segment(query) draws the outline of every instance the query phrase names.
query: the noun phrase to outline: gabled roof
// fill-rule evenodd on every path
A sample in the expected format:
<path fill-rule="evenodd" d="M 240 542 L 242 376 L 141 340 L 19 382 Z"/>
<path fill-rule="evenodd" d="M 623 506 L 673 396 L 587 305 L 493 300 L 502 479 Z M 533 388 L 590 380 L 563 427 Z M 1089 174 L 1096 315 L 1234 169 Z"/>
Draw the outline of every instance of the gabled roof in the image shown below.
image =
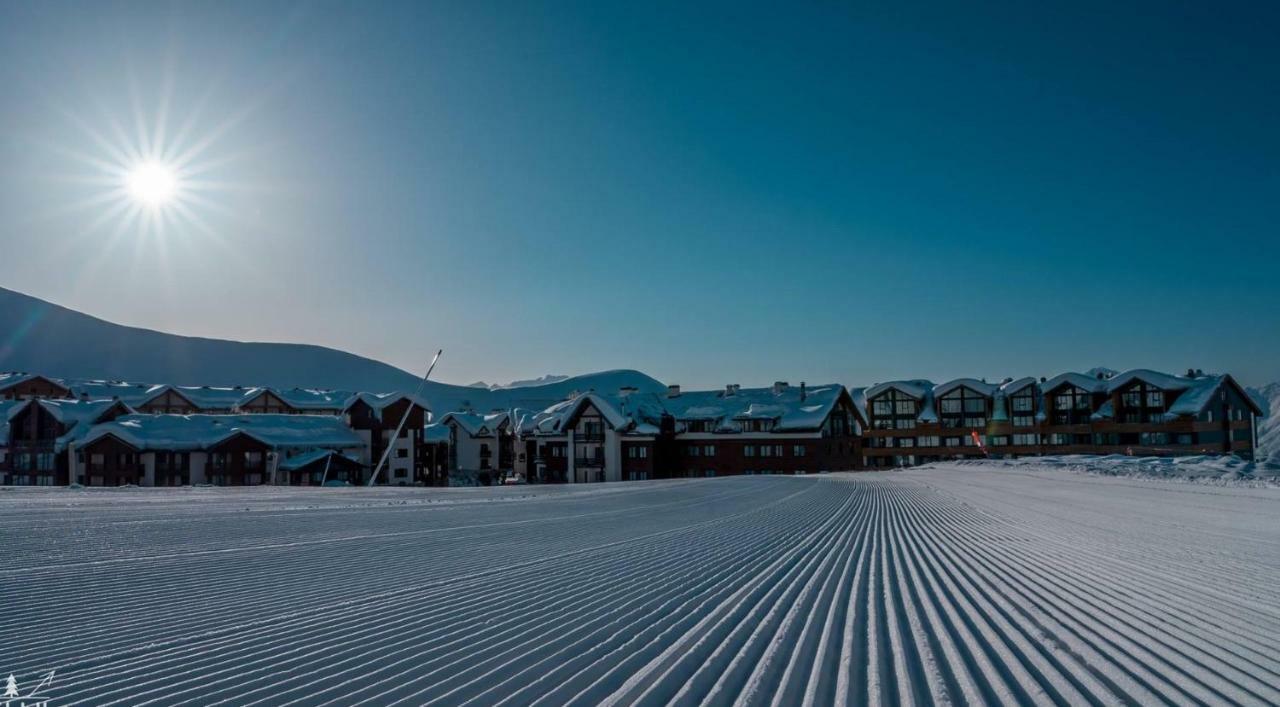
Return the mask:
<path fill-rule="evenodd" d="M 686 392 L 677 397 L 664 399 L 663 403 L 670 414 L 679 421 L 703 420 L 716 421 L 716 431 L 737 432 L 737 426 L 732 422 L 754 419 L 776 419 L 774 431 L 805 431 L 820 428 L 841 399 L 848 400 L 856 415 L 861 415 L 844 386 L 837 384 L 828 384 L 802 388 L 791 386 L 776 392 L 773 387 L 744 389 L 737 389 L 731 396 L 722 390 Z"/>
<path fill-rule="evenodd" d="M 1138 380 L 1161 389 L 1171 391 L 1184 390 L 1195 385 L 1205 377 L 1195 378 L 1180 377 L 1148 369 L 1134 369 L 1117 375 L 1107 380 L 1107 392 L 1114 392 L 1121 389 Z"/>
<path fill-rule="evenodd" d="M 1049 394 L 1066 383 L 1093 393 L 1106 393 L 1109 381 L 1085 374 L 1070 372 L 1066 372 L 1053 377 L 1041 384 L 1042 393 Z"/>
<path fill-rule="evenodd" d="M 1174 417 L 1181 416 L 1195 416 L 1201 414 L 1212 401 L 1215 394 L 1225 386 L 1233 387 L 1241 398 L 1245 400 L 1254 414 L 1260 416 L 1266 414 L 1254 398 L 1245 391 L 1229 374 L 1199 376 L 1192 381 L 1187 390 L 1180 395 L 1170 407 L 1167 414 Z"/>
<path fill-rule="evenodd" d="M 471 436 L 495 434 L 503 425 L 507 424 L 509 416 L 508 412 L 495 412 L 487 414 L 481 414 L 469 412 L 449 412 L 440 419 L 439 424 L 444 425 L 458 425 Z"/>
<path fill-rule="evenodd" d="M 85 446 L 106 435 L 114 436 L 140 450 L 153 449 L 175 451 L 205 450 L 238 434 L 245 434 L 272 448 L 311 447 L 340 448 L 361 447 L 363 439 L 347 426 L 341 418 L 315 415 L 266 414 L 214 415 L 197 414 L 193 415 L 125 415 L 111 422 L 94 425 L 80 443 Z"/>
<path fill-rule="evenodd" d="M 335 462 L 340 460 L 351 463 L 360 464 L 359 460 L 335 450 L 327 449 L 317 449 L 288 457 L 278 462 L 278 469 L 285 471 L 293 471 L 330 458 Z"/>
<path fill-rule="evenodd" d="M 10 372 L 6 373 L 0 373 L 0 391 L 7 390 L 23 383 L 36 380 L 42 381 L 65 391 L 70 392 L 68 387 L 60 380 L 50 378 L 40 374 L 21 372 Z"/>
<path fill-rule="evenodd" d="M 383 410 L 388 407 L 405 400 L 427 411 L 431 410 L 430 406 L 424 399 L 414 395 L 399 392 L 383 393 L 358 392 L 349 396 L 342 406 L 342 411 L 346 412 L 353 406 L 359 403 L 363 403 L 371 408 L 376 416 L 380 418 Z"/>
<path fill-rule="evenodd" d="M 867 399 L 872 399 L 891 389 L 894 389 L 918 400 L 923 400 L 928 392 L 934 388 L 934 384 L 930 381 L 921 379 L 915 380 L 904 380 L 884 382 L 866 388 L 864 392 Z"/>
<path fill-rule="evenodd" d="M 270 388 L 272 392 L 282 400 L 298 410 L 343 410 L 346 402 L 354 395 L 348 391 L 292 388 L 294 389 L 282 389 Z"/>
<path fill-rule="evenodd" d="M 999 388 L 998 384 L 990 384 L 978 379 L 968 378 L 959 378 L 938 385 L 934 387 L 933 392 L 935 397 L 940 397 L 959 388 L 967 388 L 986 397 L 992 397 Z"/>
<path fill-rule="evenodd" d="M 1036 378 L 1028 376 L 1022 378 L 1010 380 L 1001 384 L 1000 389 L 1005 395 L 1010 396 L 1014 395 L 1029 386 L 1033 386 L 1036 382 Z"/>

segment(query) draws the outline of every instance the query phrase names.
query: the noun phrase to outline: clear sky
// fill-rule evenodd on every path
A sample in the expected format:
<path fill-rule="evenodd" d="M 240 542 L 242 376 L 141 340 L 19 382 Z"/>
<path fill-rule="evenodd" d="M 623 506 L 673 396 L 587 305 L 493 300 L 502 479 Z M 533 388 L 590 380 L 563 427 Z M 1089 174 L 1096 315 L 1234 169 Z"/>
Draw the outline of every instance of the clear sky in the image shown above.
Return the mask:
<path fill-rule="evenodd" d="M 1280 379 L 1280 3 L 1085 3 L 776 5 L 661 3 L 481 3 L 0 3 L 0 284 L 115 321 L 185 334 L 330 345 L 421 372 L 430 350 L 445 348 L 438 377 L 458 384 L 627 367 L 691 387 L 807 380 L 864 384 L 897 377 L 1041 375 L 1094 366 L 1229 370 L 1250 384 Z M 159 208 L 136 206 L 120 184 L 138 160 L 176 165 L 180 198 Z"/>

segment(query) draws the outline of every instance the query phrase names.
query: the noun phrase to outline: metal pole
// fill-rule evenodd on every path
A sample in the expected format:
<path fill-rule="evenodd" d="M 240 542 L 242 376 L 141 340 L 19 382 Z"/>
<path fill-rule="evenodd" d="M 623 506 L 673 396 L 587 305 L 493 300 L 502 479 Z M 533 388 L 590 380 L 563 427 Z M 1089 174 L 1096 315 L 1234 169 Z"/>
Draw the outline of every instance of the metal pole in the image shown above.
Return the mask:
<path fill-rule="evenodd" d="M 401 419 L 391 440 L 387 445 L 366 487 L 372 487 L 376 482 L 390 454 L 392 447 L 395 443 L 408 419 L 413 407 L 413 399 L 410 399 L 404 414 Z M 419 397 L 442 352 L 441 348 L 434 357 L 426 373 L 421 380 L 413 397 Z"/>

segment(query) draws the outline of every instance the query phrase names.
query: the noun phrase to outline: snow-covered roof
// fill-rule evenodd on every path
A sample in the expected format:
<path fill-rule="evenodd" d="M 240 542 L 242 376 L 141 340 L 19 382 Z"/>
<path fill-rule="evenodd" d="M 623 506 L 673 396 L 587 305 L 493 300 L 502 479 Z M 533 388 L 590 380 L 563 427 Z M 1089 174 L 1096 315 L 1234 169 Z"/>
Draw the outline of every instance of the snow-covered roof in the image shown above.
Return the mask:
<path fill-rule="evenodd" d="M 424 441 L 429 443 L 448 442 L 450 439 L 449 429 L 441 423 L 431 423 L 424 426 Z"/>
<path fill-rule="evenodd" d="M 449 412 L 440 419 L 439 424 L 444 425 L 456 424 L 472 436 L 494 434 L 508 419 L 508 412 L 495 412 L 484 414 L 469 412 Z"/>
<path fill-rule="evenodd" d="M 1006 395 L 1011 396 L 1036 383 L 1036 378 L 1028 376 L 1023 378 L 1013 379 L 1005 382 L 1000 385 L 1000 391 Z"/>
<path fill-rule="evenodd" d="M 1074 372 L 1066 372 L 1053 377 L 1041 384 L 1041 390 L 1046 393 L 1051 392 L 1064 384 L 1069 384 L 1087 391 L 1097 393 L 1106 392 L 1109 380 Z"/>
<path fill-rule="evenodd" d="M 678 397 L 662 399 L 664 406 L 675 419 L 684 421 L 699 420 L 717 421 L 716 431 L 735 432 L 738 427 L 730 423 L 736 420 L 763 419 L 777 420 L 773 428 L 777 431 L 797 431 L 818 429 L 824 423 L 842 395 L 848 393 L 843 385 L 830 384 L 801 387 L 790 386 L 777 391 L 773 387 L 745 389 L 739 388 L 730 395 L 725 390 L 684 392 Z"/>
<path fill-rule="evenodd" d="M 915 380 L 902 380 L 879 383 L 865 389 L 865 395 L 867 399 L 874 398 L 891 389 L 897 390 L 911 397 L 919 400 L 924 398 L 928 392 L 934 388 L 934 384 L 930 381 L 921 379 Z"/>
<path fill-rule="evenodd" d="M 34 380 L 41 380 L 65 389 L 65 384 L 59 380 L 35 373 L 21 372 L 8 372 L 4 373 L 0 373 L 0 391 L 6 390 L 22 383 Z"/>
<path fill-rule="evenodd" d="M 991 397 L 999 389 L 999 385 L 995 384 L 990 384 L 982 380 L 970 378 L 959 378 L 935 386 L 933 390 L 935 397 L 940 397 L 959 388 L 967 388 L 984 396 Z"/>
<path fill-rule="evenodd" d="M 346 401 L 354 395 L 348 391 L 297 388 L 285 389 L 269 388 L 270 392 L 294 408 L 300 410 L 342 410 Z"/>
<path fill-rule="evenodd" d="M 80 443 L 86 445 L 109 434 L 141 450 L 149 449 L 179 451 L 206 449 L 234 436 L 243 433 L 273 448 L 304 448 L 309 447 L 350 448 L 363 446 L 363 440 L 338 417 L 310 415 L 264 414 L 210 415 L 123 415 L 111 422 L 94 425 Z"/>
<path fill-rule="evenodd" d="M 350 395 L 343 403 L 342 410 L 347 411 L 355 404 L 362 402 L 370 407 L 377 416 L 381 416 L 382 411 L 386 408 L 398 403 L 403 400 L 407 400 L 425 410 L 430 411 L 430 407 L 426 400 L 414 395 L 400 392 L 380 393 L 359 392 Z"/>
<path fill-rule="evenodd" d="M 1195 385 L 1205 377 L 1191 378 L 1172 375 L 1148 369 L 1134 369 L 1114 376 L 1106 381 L 1107 385 L 1107 392 L 1114 392 L 1128 385 L 1134 381 L 1139 380 L 1161 389 L 1171 391 L 1184 390 Z"/>
<path fill-rule="evenodd" d="M 279 462 L 278 468 L 283 471 L 291 471 L 303 468 L 309 465 L 331 457 L 335 459 L 341 459 L 358 464 L 360 460 L 332 449 L 316 449 L 287 457 Z"/>

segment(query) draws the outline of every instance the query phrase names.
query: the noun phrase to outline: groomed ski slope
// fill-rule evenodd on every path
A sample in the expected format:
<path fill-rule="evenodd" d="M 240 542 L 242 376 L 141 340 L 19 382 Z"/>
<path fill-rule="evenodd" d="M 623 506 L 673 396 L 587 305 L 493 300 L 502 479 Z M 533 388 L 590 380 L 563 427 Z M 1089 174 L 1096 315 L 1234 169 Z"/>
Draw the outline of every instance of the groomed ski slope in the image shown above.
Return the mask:
<path fill-rule="evenodd" d="M 945 464 L 906 472 L 693 480 L 578 486 L 472 489 L 0 490 L 0 673 L 15 672 L 21 686 L 56 668 L 52 705 L 653 704 L 1070 703 L 1278 703 L 1280 693 L 1280 489 L 1208 486 L 1011 467 Z"/>

